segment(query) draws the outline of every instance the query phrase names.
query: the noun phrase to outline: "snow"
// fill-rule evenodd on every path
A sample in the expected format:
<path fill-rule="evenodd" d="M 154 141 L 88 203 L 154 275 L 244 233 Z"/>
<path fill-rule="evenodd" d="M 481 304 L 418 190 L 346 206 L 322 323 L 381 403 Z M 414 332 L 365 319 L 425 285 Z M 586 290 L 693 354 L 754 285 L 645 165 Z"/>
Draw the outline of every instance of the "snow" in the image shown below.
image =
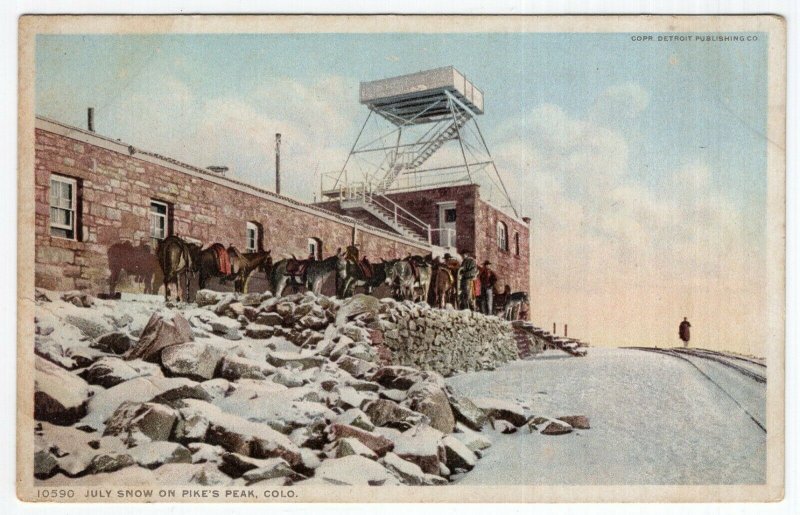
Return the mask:
<path fill-rule="evenodd" d="M 471 472 L 458 478 L 458 484 L 755 484 L 765 482 L 766 454 L 766 435 L 734 401 L 687 362 L 670 356 L 635 350 L 592 348 L 586 358 L 573 358 L 557 351 L 544 353 L 535 359 L 514 362 L 494 370 L 464 374 L 447 379 L 448 384 L 460 393 L 472 397 L 488 396 L 516 400 L 538 415 L 587 415 L 593 428 L 561 436 L 545 436 L 522 428 L 516 434 L 504 435 L 485 427 L 484 431 L 493 443 Z M 762 391 L 760 397 L 752 380 L 721 366 L 713 372 L 744 402 L 764 405 Z"/>

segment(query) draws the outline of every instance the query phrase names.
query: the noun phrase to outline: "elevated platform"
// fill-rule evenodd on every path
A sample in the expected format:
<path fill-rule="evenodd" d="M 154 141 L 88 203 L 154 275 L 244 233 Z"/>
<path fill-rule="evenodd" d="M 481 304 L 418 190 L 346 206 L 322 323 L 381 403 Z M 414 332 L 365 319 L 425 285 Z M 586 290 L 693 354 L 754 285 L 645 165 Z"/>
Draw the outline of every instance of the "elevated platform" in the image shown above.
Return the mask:
<path fill-rule="evenodd" d="M 462 74 L 452 66 L 448 66 L 385 79 L 360 83 L 360 102 L 396 125 L 424 124 L 452 114 L 446 92 L 448 92 L 466 106 L 475 115 L 483 114 L 484 110 L 483 92 L 476 87 Z"/>

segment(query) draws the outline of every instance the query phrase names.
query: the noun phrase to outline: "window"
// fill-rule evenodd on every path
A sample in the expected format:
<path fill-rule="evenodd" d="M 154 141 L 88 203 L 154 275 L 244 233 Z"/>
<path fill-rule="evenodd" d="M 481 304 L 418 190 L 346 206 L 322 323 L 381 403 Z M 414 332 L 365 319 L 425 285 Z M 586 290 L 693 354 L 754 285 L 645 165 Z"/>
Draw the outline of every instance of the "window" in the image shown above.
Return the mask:
<path fill-rule="evenodd" d="M 150 206 L 150 237 L 156 240 L 164 240 L 168 235 L 169 205 L 163 202 L 152 200 Z"/>
<path fill-rule="evenodd" d="M 256 252 L 260 247 L 260 241 L 261 237 L 259 224 L 252 222 L 247 222 L 246 229 L 246 252 Z"/>
<path fill-rule="evenodd" d="M 77 180 L 61 176 L 53 175 L 50 181 L 50 232 L 51 236 L 73 240 L 77 239 L 76 209 L 77 203 Z"/>
<path fill-rule="evenodd" d="M 502 222 L 497 222 L 497 241 L 499 250 L 507 251 L 509 250 L 508 245 L 508 232 L 506 224 Z"/>
<path fill-rule="evenodd" d="M 519 233 L 515 233 L 514 239 L 515 241 L 515 253 L 518 257 L 520 254 L 520 242 Z"/>
<path fill-rule="evenodd" d="M 308 238 L 308 257 L 312 259 L 318 260 L 322 260 L 322 242 L 317 238 Z"/>
<path fill-rule="evenodd" d="M 445 209 L 444 213 L 445 223 L 455 223 L 456 221 L 456 209 L 454 208 L 447 208 L 449 209 Z"/>

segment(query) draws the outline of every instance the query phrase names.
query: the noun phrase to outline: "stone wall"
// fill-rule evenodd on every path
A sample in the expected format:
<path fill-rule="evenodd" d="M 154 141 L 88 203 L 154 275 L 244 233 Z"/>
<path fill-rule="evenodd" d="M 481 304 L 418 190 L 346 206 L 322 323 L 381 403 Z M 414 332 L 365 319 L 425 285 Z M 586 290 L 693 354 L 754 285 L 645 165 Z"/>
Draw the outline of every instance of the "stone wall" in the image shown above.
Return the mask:
<path fill-rule="evenodd" d="M 446 376 L 465 371 L 493 369 L 501 364 L 518 358 L 518 352 L 511 323 L 498 318 L 468 311 L 442 310 L 408 302 L 398 303 L 389 299 L 383 299 L 389 305 L 382 309 L 383 344 L 392 351 L 393 364 L 412 366 L 436 372 Z"/>
<path fill-rule="evenodd" d="M 530 292 L 530 271 L 529 264 L 531 260 L 529 238 L 529 226 L 518 221 L 493 207 L 478 198 L 476 205 L 476 216 L 475 251 L 480 265 L 486 260 L 490 261 L 499 279 L 497 288 L 501 292 L 506 283 L 511 286 L 512 291 L 523 291 Z M 501 249 L 498 243 L 497 232 L 497 222 L 503 222 L 508 230 L 508 249 Z M 517 238 L 519 240 L 518 253 L 516 242 Z"/>
<path fill-rule="evenodd" d="M 166 202 L 170 207 L 170 226 L 173 234 L 198 240 L 206 244 L 214 242 L 246 248 L 246 222 L 256 222 L 263 227 L 263 248 L 272 250 L 274 260 L 291 256 L 306 257 L 308 238 L 319 238 L 323 245 L 323 255 L 330 255 L 351 243 L 353 236 L 365 255 L 388 258 L 429 252 L 424 248 L 400 237 L 299 202 L 154 155 L 97 135 L 37 118 L 35 146 L 35 190 L 36 286 L 56 290 L 85 289 L 94 292 L 109 292 L 110 264 L 109 256 L 116 250 L 124 255 L 135 255 L 140 269 L 155 275 L 160 274 L 149 233 L 149 212 L 151 199 Z M 50 236 L 50 178 L 54 174 L 74 179 L 78 182 L 77 218 L 79 231 L 75 240 Z M 146 291 L 146 283 L 129 282 L 115 288 L 124 291 Z M 250 284 L 257 289 L 267 287 L 257 279 Z"/>

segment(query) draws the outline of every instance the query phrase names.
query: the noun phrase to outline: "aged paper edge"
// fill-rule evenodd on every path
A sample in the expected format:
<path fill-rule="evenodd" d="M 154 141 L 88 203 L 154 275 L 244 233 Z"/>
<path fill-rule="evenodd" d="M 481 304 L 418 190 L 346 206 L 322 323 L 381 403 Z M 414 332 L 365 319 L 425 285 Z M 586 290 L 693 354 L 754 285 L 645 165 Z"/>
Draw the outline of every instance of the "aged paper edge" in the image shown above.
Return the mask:
<path fill-rule="evenodd" d="M 663 32 L 767 32 L 769 37 L 768 66 L 767 244 L 767 288 L 769 308 L 767 329 L 769 374 L 767 386 L 767 476 L 765 485 L 513 485 L 426 487 L 287 487 L 269 490 L 295 491 L 295 498 L 260 499 L 252 502 L 568 502 L 755 502 L 780 501 L 784 495 L 785 467 L 785 235 L 786 51 L 786 28 L 784 18 L 770 15 L 682 16 L 606 15 L 602 16 L 352 15 L 100 16 L 58 16 L 22 16 L 19 25 L 18 201 L 17 430 L 17 496 L 24 501 L 39 501 L 33 479 L 33 371 L 35 206 L 32 201 L 34 194 L 35 38 L 37 34 L 253 33 L 338 32 L 348 33 L 413 32 L 579 32 L 588 33 Z M 171 502 L 231 502 L 221 496 L 215 499 L 175 499 Z M 81 495 L 62 502 L 86 502 Z M 189 488 L 194 491 L 224 491 L 211 488 Z M 127 485 L 112 485 L 105 488 L 120 489 Z M 125 498 L 105 502 L 128 502 Z M 71 487 L 78 492 L 87 487 Z M 174 484 L 173 489 L 187 489 Z"/>

